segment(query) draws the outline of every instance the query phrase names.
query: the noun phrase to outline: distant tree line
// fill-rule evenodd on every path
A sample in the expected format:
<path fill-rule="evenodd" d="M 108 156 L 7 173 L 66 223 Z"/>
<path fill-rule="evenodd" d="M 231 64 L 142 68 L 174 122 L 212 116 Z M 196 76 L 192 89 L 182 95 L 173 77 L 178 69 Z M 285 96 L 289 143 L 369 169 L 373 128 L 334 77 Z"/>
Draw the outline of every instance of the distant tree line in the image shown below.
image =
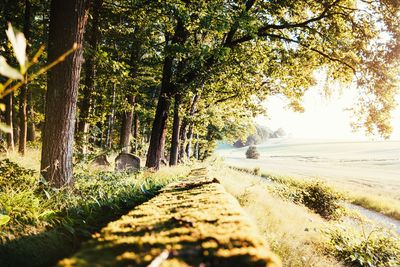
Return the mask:
<path fill-rule="evenodd" d="M 239 148 L 246 146 L 249 146 L 261 144 L 267 141 L 268 139 L 275 138 L 285 137 L 286 133 L 283 128 L 280 128 L 275 131 L 274 131 L 267 127 L 257 124 L 254 125 L 256 132 L 249 135 L 245 138 L 245 140 L 240 139 L 235 141 L 233 144 L 234 147 Z"/>

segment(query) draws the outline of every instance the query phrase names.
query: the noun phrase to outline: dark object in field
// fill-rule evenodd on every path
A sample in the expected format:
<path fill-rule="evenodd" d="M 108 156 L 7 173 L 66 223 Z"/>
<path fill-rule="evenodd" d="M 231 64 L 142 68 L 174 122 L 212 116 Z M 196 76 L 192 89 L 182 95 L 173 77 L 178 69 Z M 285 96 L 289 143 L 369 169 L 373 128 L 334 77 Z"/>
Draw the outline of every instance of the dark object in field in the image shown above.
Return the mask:
<path fill-rule="evenodd" d="M 246 158 L 251 159 L 258 159 L 260 155 L 255 146 L 251 146 L 247 149 L 246 154 Z"/>
<path fill-rule="evenodd" d="M 101 166 L 110 166 L 110 162 L 108 161 L 107 156 L 103 154 L 103 155 L 96 156 L 92 162 L 92 165 Z"/>
<path fill-rule="evenodd" d="M 140 169 L 140 158 L 132 154 L 124 152 L 121 152 L 117 157 L 115 160 L 115 170 L 118 171 L 126 171 L 131 172 L 136 171 Z"/>

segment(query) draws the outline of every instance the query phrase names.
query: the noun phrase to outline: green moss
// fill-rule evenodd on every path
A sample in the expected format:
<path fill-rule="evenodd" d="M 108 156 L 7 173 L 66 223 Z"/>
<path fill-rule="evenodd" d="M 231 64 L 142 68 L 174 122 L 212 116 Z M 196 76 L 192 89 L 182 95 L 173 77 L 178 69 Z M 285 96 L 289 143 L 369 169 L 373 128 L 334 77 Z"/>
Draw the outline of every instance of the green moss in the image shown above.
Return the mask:
<path fill-rule="evenodd" d="M 192 171 L 191 177 L 184 181 L 167 186 L 158 196 L 139 206 L 118 220 L 109 224 L 98 234 L 94 235 L 92 240 L 86 243 L 78 253 L 71 258 L 62 260 L 58 266 L 147 266 L 153 262 L 160 261 L 159 266 L 199 266 L 202 262 L 208 266 L 272 266 L 279 263 L 275 262 L 264 241 L 259 235 L 256 229 L 243 213 L 237 201 L 225 191 L 216 179 L 206 178 L 206 173 L 204 169 Z"/>

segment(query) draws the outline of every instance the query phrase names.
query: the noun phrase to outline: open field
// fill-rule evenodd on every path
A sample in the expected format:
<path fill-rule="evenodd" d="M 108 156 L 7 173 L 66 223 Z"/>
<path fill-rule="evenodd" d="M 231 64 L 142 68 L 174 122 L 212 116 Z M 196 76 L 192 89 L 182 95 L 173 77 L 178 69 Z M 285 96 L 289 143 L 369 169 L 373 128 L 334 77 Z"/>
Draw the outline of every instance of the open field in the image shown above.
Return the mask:
<path fill-rule="evenodd" d="M 271 139 L 264 144 L 257 146 L 260 155 L 260 159 L 245 159 L 245 152 L 248 147 L 237 149 L 224 145 L 217 150 L 218 154 L 223 157 L 228 165 L 247 168 L 259 167 L 264 172 L 277 175 L 286 175 L 304 178 L 313 177 L 318 177 L 340 189 L 354 193 L 366 193 L 386 199 L 400 200 L 400 141 L 382 141 L 378 142 L 364 141 L 351 141 L 280 139 Z"/>

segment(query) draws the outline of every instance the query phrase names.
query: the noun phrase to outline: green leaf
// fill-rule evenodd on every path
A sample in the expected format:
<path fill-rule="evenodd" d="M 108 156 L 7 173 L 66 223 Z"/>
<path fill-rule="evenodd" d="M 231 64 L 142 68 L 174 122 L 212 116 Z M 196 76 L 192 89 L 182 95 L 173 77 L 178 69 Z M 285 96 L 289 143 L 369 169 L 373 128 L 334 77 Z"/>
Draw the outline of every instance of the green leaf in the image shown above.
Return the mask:
<path fill-rule="evenodd" d="M 7 224 L 10 220 L 11 219 L 10 216 L 6 215 L 0 214 L 0 226 Z"/>

